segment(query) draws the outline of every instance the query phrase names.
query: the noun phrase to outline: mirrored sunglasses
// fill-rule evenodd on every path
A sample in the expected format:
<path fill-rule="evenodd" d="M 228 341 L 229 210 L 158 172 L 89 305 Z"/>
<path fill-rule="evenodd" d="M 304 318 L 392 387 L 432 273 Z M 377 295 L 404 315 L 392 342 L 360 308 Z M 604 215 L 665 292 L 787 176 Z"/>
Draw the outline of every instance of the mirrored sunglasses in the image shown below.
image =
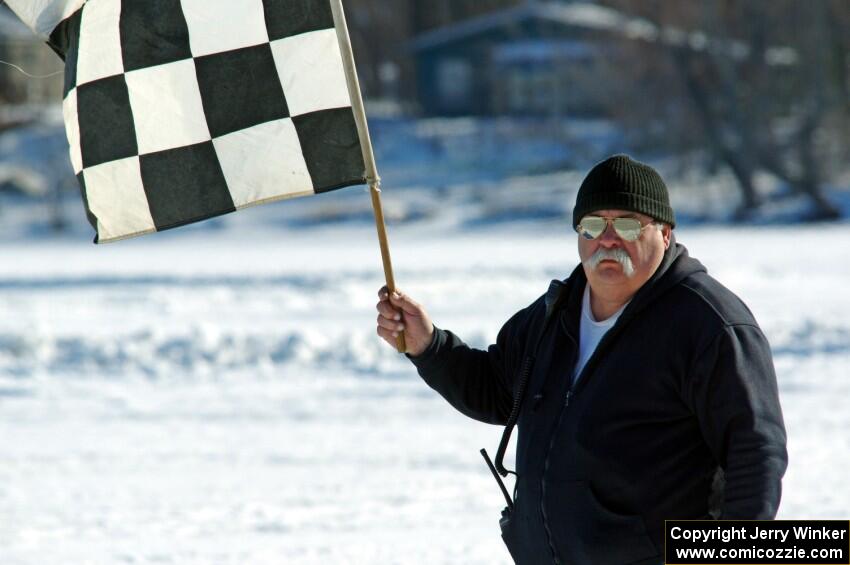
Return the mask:
<path fill-rule="evenodd" d="M 610 218 L 606 218 L 598 216 L 584 216 L 577 227 L 578 233 L 587 239 L 595 239 L 601 236 L 605 231 L 610 222 L 613 226 L 615 231 L 619 237 L 626 241 L 633 242 L 639 238 L 643 229 L 650 224 L 642 225 L 638 219 L 628 217 Z"/>

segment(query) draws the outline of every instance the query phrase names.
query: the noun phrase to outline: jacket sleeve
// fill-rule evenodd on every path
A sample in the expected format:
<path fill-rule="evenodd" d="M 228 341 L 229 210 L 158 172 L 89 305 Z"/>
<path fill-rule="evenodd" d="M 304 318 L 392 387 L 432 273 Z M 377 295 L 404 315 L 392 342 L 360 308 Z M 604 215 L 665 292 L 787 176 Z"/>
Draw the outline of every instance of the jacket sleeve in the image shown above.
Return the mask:
<path fill-rule="evenodd" d="M 778 394 L 778 389 L 769 344 L 759 328 L 751 323 L 725 326 L 699 357 L 693 376 L 690 401 L 699 421 L 702 432 L 715 457 L 725 472 L 725 483 L 721 519 L 773 519 L 777 512 L 781 495 L 781 480 L 787 466 L 786 434 Z"/>
<path fill-rule="evenodd" d="M 509 417 L 513 402 L 513 384 L 515 373 L 521 362 L 519 358 L 523 353 L 526 343 L 526 330 L 530 321 L 544 306 L 542 297 L 537 302 L 517 313 L 503 326 L 494 344 L 490 345 L 486 351 L 471 348 L 452 332 L 435 327 L 434 336 L 430 345 L 420 356 L 410 358 L 425 382 L 440 394 L 457 410 L 474 419 L 487 423 L 504 425 Z"/>

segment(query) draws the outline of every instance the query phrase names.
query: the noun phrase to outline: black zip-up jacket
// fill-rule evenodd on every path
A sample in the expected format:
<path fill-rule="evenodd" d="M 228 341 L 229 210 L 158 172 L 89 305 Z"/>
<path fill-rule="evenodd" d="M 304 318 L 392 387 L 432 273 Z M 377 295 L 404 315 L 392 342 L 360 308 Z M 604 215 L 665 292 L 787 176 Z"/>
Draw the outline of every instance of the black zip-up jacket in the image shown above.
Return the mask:
<path fill-rule="evenodd" d="M 510 415 L 519 368 L 530 355 L 534 360 L 517 425 L 515 508 L 503 536 L 515 561 L 521 564 L 615 565 L 662 562 L 664 519 L 752 519 L 772 519 L 777 512 L 787 460 L 786 438 L 769 344 L 747 307 L 734 294 L 708 275 L 704 267 L 673 241 L 655 275 L 637 292 L 612 329 L 604 336 L 573 388 L 570 378 L 577 358 L 581 298 L 587 281 L 580 264 L 565 282 L 554 281 L 549 293 L 513 316 L 502 328 L 495 343 L 485 351 L 470 348 L 449 331 L 436 329 L 430 347 L 413 361 L 424 380 L 461 412 L 483 422 L 504 425 Z M 548 308 L 552 315 L 542 332 Z M 720 494 L 719 506 L 709 502 Z"/>

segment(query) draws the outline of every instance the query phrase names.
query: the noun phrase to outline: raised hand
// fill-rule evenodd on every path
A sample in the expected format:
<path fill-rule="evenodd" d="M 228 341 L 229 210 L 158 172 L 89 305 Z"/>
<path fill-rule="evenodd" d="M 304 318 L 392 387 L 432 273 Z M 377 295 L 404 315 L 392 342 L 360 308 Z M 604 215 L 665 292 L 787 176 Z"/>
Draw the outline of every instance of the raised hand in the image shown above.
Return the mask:
<path fill-rule="evenodd" d="M 377 324 L 377 334 L 395 349 L 397 336 L 403 331 L 407 348 L 406 353 L 412 356 L 420 355 L 431 342 L 434 328 L 430 318 L 424 308 L 418 303 L 402 292 L 397 290 L 391 295 L 385 285 L 378 291 L 379 301 L 375 307 L 378 311 Z"/>

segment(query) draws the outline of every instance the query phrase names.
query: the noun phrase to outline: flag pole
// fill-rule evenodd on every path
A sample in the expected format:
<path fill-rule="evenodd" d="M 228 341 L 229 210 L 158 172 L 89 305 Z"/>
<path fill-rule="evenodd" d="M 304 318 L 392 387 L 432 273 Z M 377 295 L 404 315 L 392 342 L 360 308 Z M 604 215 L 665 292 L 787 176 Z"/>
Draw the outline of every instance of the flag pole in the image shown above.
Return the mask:
<path fill-rule="evenodd" d="M 380 195 L 380 178 L 378 174 L 361 93 L 349 34 L 341 0 L 330 0 L 334 22 L 340 49 L 355 121 L 359 136 L 364 159 L 366 178 L 370 191 L 387 287 L 390 293 L 396 290 Z M 397 350 L 402 353 L 406 351 L 406 346 L 403 332 L 398 335 L 396 342 Z"/>

